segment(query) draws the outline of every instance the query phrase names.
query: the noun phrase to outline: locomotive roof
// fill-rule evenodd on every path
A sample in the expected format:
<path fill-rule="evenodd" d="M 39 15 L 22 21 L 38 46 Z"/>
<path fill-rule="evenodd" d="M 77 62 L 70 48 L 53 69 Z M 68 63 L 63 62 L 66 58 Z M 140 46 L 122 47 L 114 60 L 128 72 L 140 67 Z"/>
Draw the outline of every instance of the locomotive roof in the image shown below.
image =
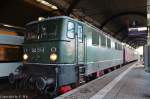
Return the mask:
<path fill-rule="evenodd" d="M 43 22 L 48 20 L 61 19 L 67 19 L 65 18 L 70 19 L 76 21 L 78 21 L 80 23 L 85 24 L 85 23 L 73 18 L 66 16 L 57 16 L 53 17 L 49 17 L 44 19 L 40 21 L 36 21 L 38 20 L 30 22 L 25 25 L 28 25 L 36 23 Z"/>

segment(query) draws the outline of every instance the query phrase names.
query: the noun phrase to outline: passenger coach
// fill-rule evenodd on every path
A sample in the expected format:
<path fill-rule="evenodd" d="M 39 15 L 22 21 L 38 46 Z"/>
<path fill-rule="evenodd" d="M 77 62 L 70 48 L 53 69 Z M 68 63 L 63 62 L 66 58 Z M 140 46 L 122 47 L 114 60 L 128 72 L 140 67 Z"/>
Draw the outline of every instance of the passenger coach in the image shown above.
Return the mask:
<path fill-rule="evenodd" d="M 23 53 L 22 49 L 22 45 L 24 41 L 23 31 L 22 30 L 24 29 L 15 29 L 17 28 L 12 26 L 11 27 L 11 29 L 7 27 L 10 25 L 8 25 L 0 24 L 0 76 L 1 78 L 5 78 L 9 76 L 9 74 L 13 72 L 14 73 L 17 67 L 20 67 L 18 66 L 22 65 L 22 53 Z M 13 27 L 13 30 L 12 28 Z"/>

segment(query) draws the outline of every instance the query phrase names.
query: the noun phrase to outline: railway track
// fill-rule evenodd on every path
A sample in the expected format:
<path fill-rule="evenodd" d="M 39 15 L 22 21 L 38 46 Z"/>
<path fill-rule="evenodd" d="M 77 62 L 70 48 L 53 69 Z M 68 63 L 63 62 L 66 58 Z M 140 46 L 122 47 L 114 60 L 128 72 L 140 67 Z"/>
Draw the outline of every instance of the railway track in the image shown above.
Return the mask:
<path fill-rule="evenodd" d="M 48 97 L 40 94 L 36 91 L 34 90 L 22 88 L 16 88 L 12 87 L 9 83 L 1 83 L 0 86 L 0 99 L 52 99 Z"/>

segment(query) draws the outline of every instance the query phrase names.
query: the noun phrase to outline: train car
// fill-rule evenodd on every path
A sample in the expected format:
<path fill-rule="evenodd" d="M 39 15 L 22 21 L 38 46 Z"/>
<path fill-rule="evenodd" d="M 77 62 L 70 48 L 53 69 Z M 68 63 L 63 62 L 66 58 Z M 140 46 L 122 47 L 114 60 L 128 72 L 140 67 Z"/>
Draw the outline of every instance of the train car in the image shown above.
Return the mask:
<path fill-rule="evenodd" d="M 27 24 L 27 28 L 28 34 L 27 32 L 25 36 L 24 49 L 24 56 L 23 54 L 24 63 L 18 74 L 14 74 L 14 78 L 18 77 L 18 75 L 24 75 L 19 77 L 20 81 L 29 81 L 30 84 L 35 85 L 35 87 L 41 91 L 48 92 L 54 92 L 61 91 L 62 93 L 71 88 L 67 86 L 79 85 L 85 83 L 87 79 L 92 76 L 97 74 L 98 72 L 111 67 L 123 64 L 123 59 L 124 61 L 123 54 L 123 48 L 122 43 L 110 36 L 105 34 L 106 33 L 89 24 L 78 21 L 69 17 L 63 16 L 59 16 L 57 17 L 53 17 L 45 19 L 41 21 L 34 21 Z"/>
<path fill-rule="evenodd" d="M 10 73 L 14 72 L 17 67 L 21 65 L 22 65 L 22 54 L 21 49 L 22 51 L 22 46 L 24 39 L 23 34 L 18 32 L 15 31 L 17 30 L 13 29 L 15 28 L 11 29 L 5 26 L 4 25 L 3 27 L 1 23 L 0 32 L 0 78 L 6 78 L 8 77 Z"/>
<path fill-rule="evenodd" d="M 138 60 L 139 55 L 135 50 L 135 49 L 131 47 L 126 45 L 124 48 L 124 63 L 128 63 Z"/>

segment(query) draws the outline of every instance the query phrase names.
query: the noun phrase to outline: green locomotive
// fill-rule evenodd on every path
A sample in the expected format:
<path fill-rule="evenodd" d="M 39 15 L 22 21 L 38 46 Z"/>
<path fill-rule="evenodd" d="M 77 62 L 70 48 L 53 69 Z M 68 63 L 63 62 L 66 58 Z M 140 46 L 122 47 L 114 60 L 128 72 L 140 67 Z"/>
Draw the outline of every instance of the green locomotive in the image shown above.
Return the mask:
<path fill-rule="evenodd" d="M 24 51 L 23 59 L 24 57 L 24 63 L 23 67 L 24 67 L 22 74 L 25 74 L 28 79 L 33 83 L 34 83 L 39 90 L 44 91 L 53 88 L 55 91 L 66 85 L 72 85 L 85 83 L 85 82 L 91 75 L 99 73 L 99 71 L 118 65 L 123 64 L 123 48 L 121 42 L 118 41 L 110 36 L 105 34 L 104 32 L 91 25 L 66 16 L 59 16 L 55 17 L 51 17 L 40 21 L 35 21 L 31 22 L 26 25 L 28 32 L 25 36 Z"/>

